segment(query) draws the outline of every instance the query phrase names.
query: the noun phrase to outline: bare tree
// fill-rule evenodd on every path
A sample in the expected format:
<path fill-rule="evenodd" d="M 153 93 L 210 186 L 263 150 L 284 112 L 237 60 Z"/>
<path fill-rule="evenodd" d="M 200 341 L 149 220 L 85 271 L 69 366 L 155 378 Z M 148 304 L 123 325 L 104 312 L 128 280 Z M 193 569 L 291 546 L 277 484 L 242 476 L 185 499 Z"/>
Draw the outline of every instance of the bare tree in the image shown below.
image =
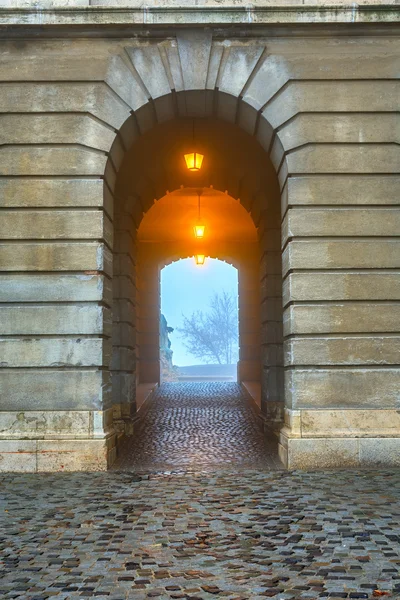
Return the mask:
<path fill-rule="evenodd" d="M 197 358 L 208 363 L 233 364 L 238 360 L 238 317 L 237 296 L 224 291 L 220 294 L 215 292 L 209 304 L 208 312 L 196 311 L 189 317 L 183 316 L 183 327 L 177 329 L 188 352 Z"/>

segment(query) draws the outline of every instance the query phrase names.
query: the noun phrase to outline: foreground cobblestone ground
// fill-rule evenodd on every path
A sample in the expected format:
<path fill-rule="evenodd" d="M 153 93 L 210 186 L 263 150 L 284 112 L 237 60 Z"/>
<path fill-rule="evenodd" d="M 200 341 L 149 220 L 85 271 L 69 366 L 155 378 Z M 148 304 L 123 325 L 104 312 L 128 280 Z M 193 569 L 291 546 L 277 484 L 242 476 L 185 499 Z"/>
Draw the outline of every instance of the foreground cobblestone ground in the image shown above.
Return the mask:
<path fill-rule="evenodd" d="M 151 404 L 140 430 L 136 432 L 131 445 L 114 468 L 142 472 L 173 469 L 185 470 L 212 469 L 233 466 L 237 469 L 260 467 L 274 469 L 282 467 L 277 455 L 277 442 L 269 441 L 260 428 L 260 421 L 251 405 L 245 398 L 236 383 L 208 383 L 181 383 L 163 384 Z"/>
<path fill-rule="evenodd" d="M 251 472 L 186 475 L 154 475 L 142 480 L 128 473 L 25 475 L 2 476 L 1 483 L 2 506 L 0 540 L 3 559 L 3 578 L 0 584 L 0 597 L 29 599 L 98 597 L 116 600 L 130 598 L 216 598 L 239 599 L 271 597 L 276 599 L 323 598 L 373 598 L 374 590 L 386 591 L 393 598 L 400 598 L 399 517 L 400 474 L 387 472 L 293 473 L 256 470 Z"/>
<path fill-rule="evenodd" d="M 247 422 L 236 425 L 240 444 L 233 433 L 223 435 L 224 425 L 216 423 L 221 433 L 210 442 L 200 436 L 193 443 L 200 453 L 192 460 L 190 439 L 172 432 L 157 441 L 156 450 L 165 452 L 182 439 L 183 454 L 189 461 L 179 466 L 178 453 L 174 454 L 175 472 L 157 472 L 151 457 L 155 457 L 153 445 L 145 443 L 145 437 L 160 420 L 150 414 L 139 438 L 150 452 L 137 461 L 137 467 L 149 467 L 149 474 L 139 476 L 130 470 L 122 472 L 0 476 L 0 598 L 19 598 L 37 600 L 46 598 L 69 599 L 92 597 L 114 600 L 160 598 L 247 600 L 268 597 L 282 600 L 332 598 L 400 598 L 400 471 L 371 472 L 355 471 L 303 473 L 271 469 L 265 457 L 269 455 L 260 441 L 248 448 L 256 467 L 233 462 L 235 443 L 246 453 L 244 430 L 252 431 L 253 416 L 238 405 L 237 419 Z M 182 428 L 185 420 L 177 417 L 175 424 Z M 206 411 L 204 417 L 212 427 L 211 415 Z M 207 397 L 196 401 L 207 405 Z M 183 472 L 186 464 L 192 471 Z"/>

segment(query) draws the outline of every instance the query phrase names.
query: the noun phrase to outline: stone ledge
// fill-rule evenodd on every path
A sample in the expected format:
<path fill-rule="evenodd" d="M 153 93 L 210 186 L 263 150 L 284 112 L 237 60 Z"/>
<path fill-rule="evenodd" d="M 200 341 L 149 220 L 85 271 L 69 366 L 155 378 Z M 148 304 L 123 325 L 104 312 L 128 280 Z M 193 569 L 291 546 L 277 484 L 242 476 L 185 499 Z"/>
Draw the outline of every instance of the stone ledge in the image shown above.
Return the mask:
<path fill-rule="evenodd" d="M 55 439 L 59 440 L 78 439 L 107 439 L 113 432 L 113 408 L 102 411 L 59 411 L 55 410 L 43 411 L 39 410 L 33 411 L 26 410 L 16 411 L 0 411 L 0 439 L 11 440 L 38 440 Z"/>
<path fill-rule="evenodd" d="M 34 3 L 26 2 L 12 5 L 0 6 L 0 25 L 37 26 L 83 25 L 88 27 L 102 25 L 161 25 L 174 24 L 178 25 L 233 24 L 275 24 L 279 25 L 292 24 L 320 24 L 327 25 L 331 24 L 388 23 L 396 23 L 399 19 L 399 7 L 390 3 L 382 5 L 373 1 L 365 4 L 360 3 L 351 5 L 333 1 L 328 4 L 323 2 L 305 5 L 299 2 L 287 3 L 283 1 L 271 2 L 267 0 L 255 2 L 250 5 L 232 5 L 228 3 L 206 2 L 200 6 L 182 2 L 174 2 L 170 0 L 162 6 L 137 2 L 128 6 L 121 4 L 117 6 L 85 4 L 81 2 L 75 5 L 63 6 L 48 2 Z"/>
<path fill-rule="evenodd" d="M 361 468 L 400 467 L 400 437 L 392 438 L 308 438 L 290 438 L 281 431 L 279 449 L 279 456 L 285 467 L 291 470 L 297 469 L 304 470 L 350 468 Z"/>
<path fill-rule="evenodd" d="M 304 438 L 331 438 L 394 437 L 400 436 L 400 412 L 396 409 L 343 409 L 337 408 L 308 410 L 310 409 L 293 410 L 285 408 L 285 426 L 283 433 L 289 437 Z"/>

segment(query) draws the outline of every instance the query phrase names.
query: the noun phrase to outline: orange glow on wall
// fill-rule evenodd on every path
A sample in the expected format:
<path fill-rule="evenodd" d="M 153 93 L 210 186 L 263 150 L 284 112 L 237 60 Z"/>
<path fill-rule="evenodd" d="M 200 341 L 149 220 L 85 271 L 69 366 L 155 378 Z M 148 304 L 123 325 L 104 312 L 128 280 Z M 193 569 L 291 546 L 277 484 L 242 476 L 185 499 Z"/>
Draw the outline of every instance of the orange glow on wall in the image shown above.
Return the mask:
<path fill-rule="evenodd" d="M 194 153 L 185 154 L 184 156 L 186 163 L 187 168 L 191 171 L 199 171 L 201 168 L 203 161 L 204 155 L 201 154 L 196 152 L 192 152 Z"/>
<path fill-rule="evenodd" d="M 205 264 L 205 255 L 203 254 L 196 254 L 195 257 L 195 261 L 197 266 L 201 266 Z"/>

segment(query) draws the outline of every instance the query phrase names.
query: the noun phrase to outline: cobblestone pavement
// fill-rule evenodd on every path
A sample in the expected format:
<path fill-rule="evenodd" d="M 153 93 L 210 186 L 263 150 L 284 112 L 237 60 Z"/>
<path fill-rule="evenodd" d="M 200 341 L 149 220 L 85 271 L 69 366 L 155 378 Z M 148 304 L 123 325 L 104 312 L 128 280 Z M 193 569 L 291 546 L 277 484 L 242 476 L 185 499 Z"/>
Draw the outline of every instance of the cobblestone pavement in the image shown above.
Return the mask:
<path fill-rule="evenodd" d="M 197 399 L 199 414 L 189 416 L 190 432 L 199 430 L 195 460 L 191 454 L 190 437 L 178 432 L 163 435 L 161 423 L 182 427 L 183 421 L 172 389 L 158 398 L 153 409 L 163 402 L 174 418 L 158 417 L 150 411 L 139 437 L 150 453 L 143 452 L 136 464 L 142 471 L 141 477 L 130 470 L 104 473 L 12 474 L 0 476 L 0 599 L 21 598 L 26 600 L 96 598 L 114 600 L 158 598 L 250 600 L 267 597 L 282 600 L 333 598 L 400 598 L 400 471 L 289 472 L 269 467 L 253 414 L 239 404 L 239 397 L 233 386 L 225 409 L 232 410 L 232 420 L 244 420 L 246 424 L 226 427 L 222 412 L 212 412 L 205 393 Z M 175 468 L 165 472 L 157 472 L 156 452 L 172 451 Z M 250 434 L 255 436 L 248 450 L 255 463 L 233 462 L 235 448 L 246 454 L 246 440 Z M 204 436 L 214 414 L 217 433 L 207 440 Z M 159 431 L 160 438 L 155 446 L 147 442 L 146 435 Z M 180 465 L 174 444 L 179 444 L 187 463 Z"/>
<path fill-rule="evenodd" d="M 173 469 L 187 470 L 210 469 L 233 466 L 237 469 L 260 467 L 274 469 L 282 467 L 277 455 L 277 443 L 267 438 L 261 429 L 260 420 L 249 401 L 244 397 L 239 386 L 235 383 L 166 383 L 161 386 L 152 402 L 141 427 L 134 437 L 132 443 L 116 466 L 117 469 L 143 472 Z"/>
<path fill-rule="evenodd" d="M 245 472 L 226 472 L 173 475 L 155 474 L 141 480 L 132 473 L 57 474 L 1 476 L 1 500 L 0 552 L 3 558 L 3 578 L 0 582 L 0 597 L 29 599 L 98 597 L 113 600 L 130 598 L 253 599 L 267 597 L 278 599 L 373 598 L 386 593 L 392 598 L 400 598 L 399 551 L 400 473 L 354 472 L 307 473 L 257 470 Z"/>

